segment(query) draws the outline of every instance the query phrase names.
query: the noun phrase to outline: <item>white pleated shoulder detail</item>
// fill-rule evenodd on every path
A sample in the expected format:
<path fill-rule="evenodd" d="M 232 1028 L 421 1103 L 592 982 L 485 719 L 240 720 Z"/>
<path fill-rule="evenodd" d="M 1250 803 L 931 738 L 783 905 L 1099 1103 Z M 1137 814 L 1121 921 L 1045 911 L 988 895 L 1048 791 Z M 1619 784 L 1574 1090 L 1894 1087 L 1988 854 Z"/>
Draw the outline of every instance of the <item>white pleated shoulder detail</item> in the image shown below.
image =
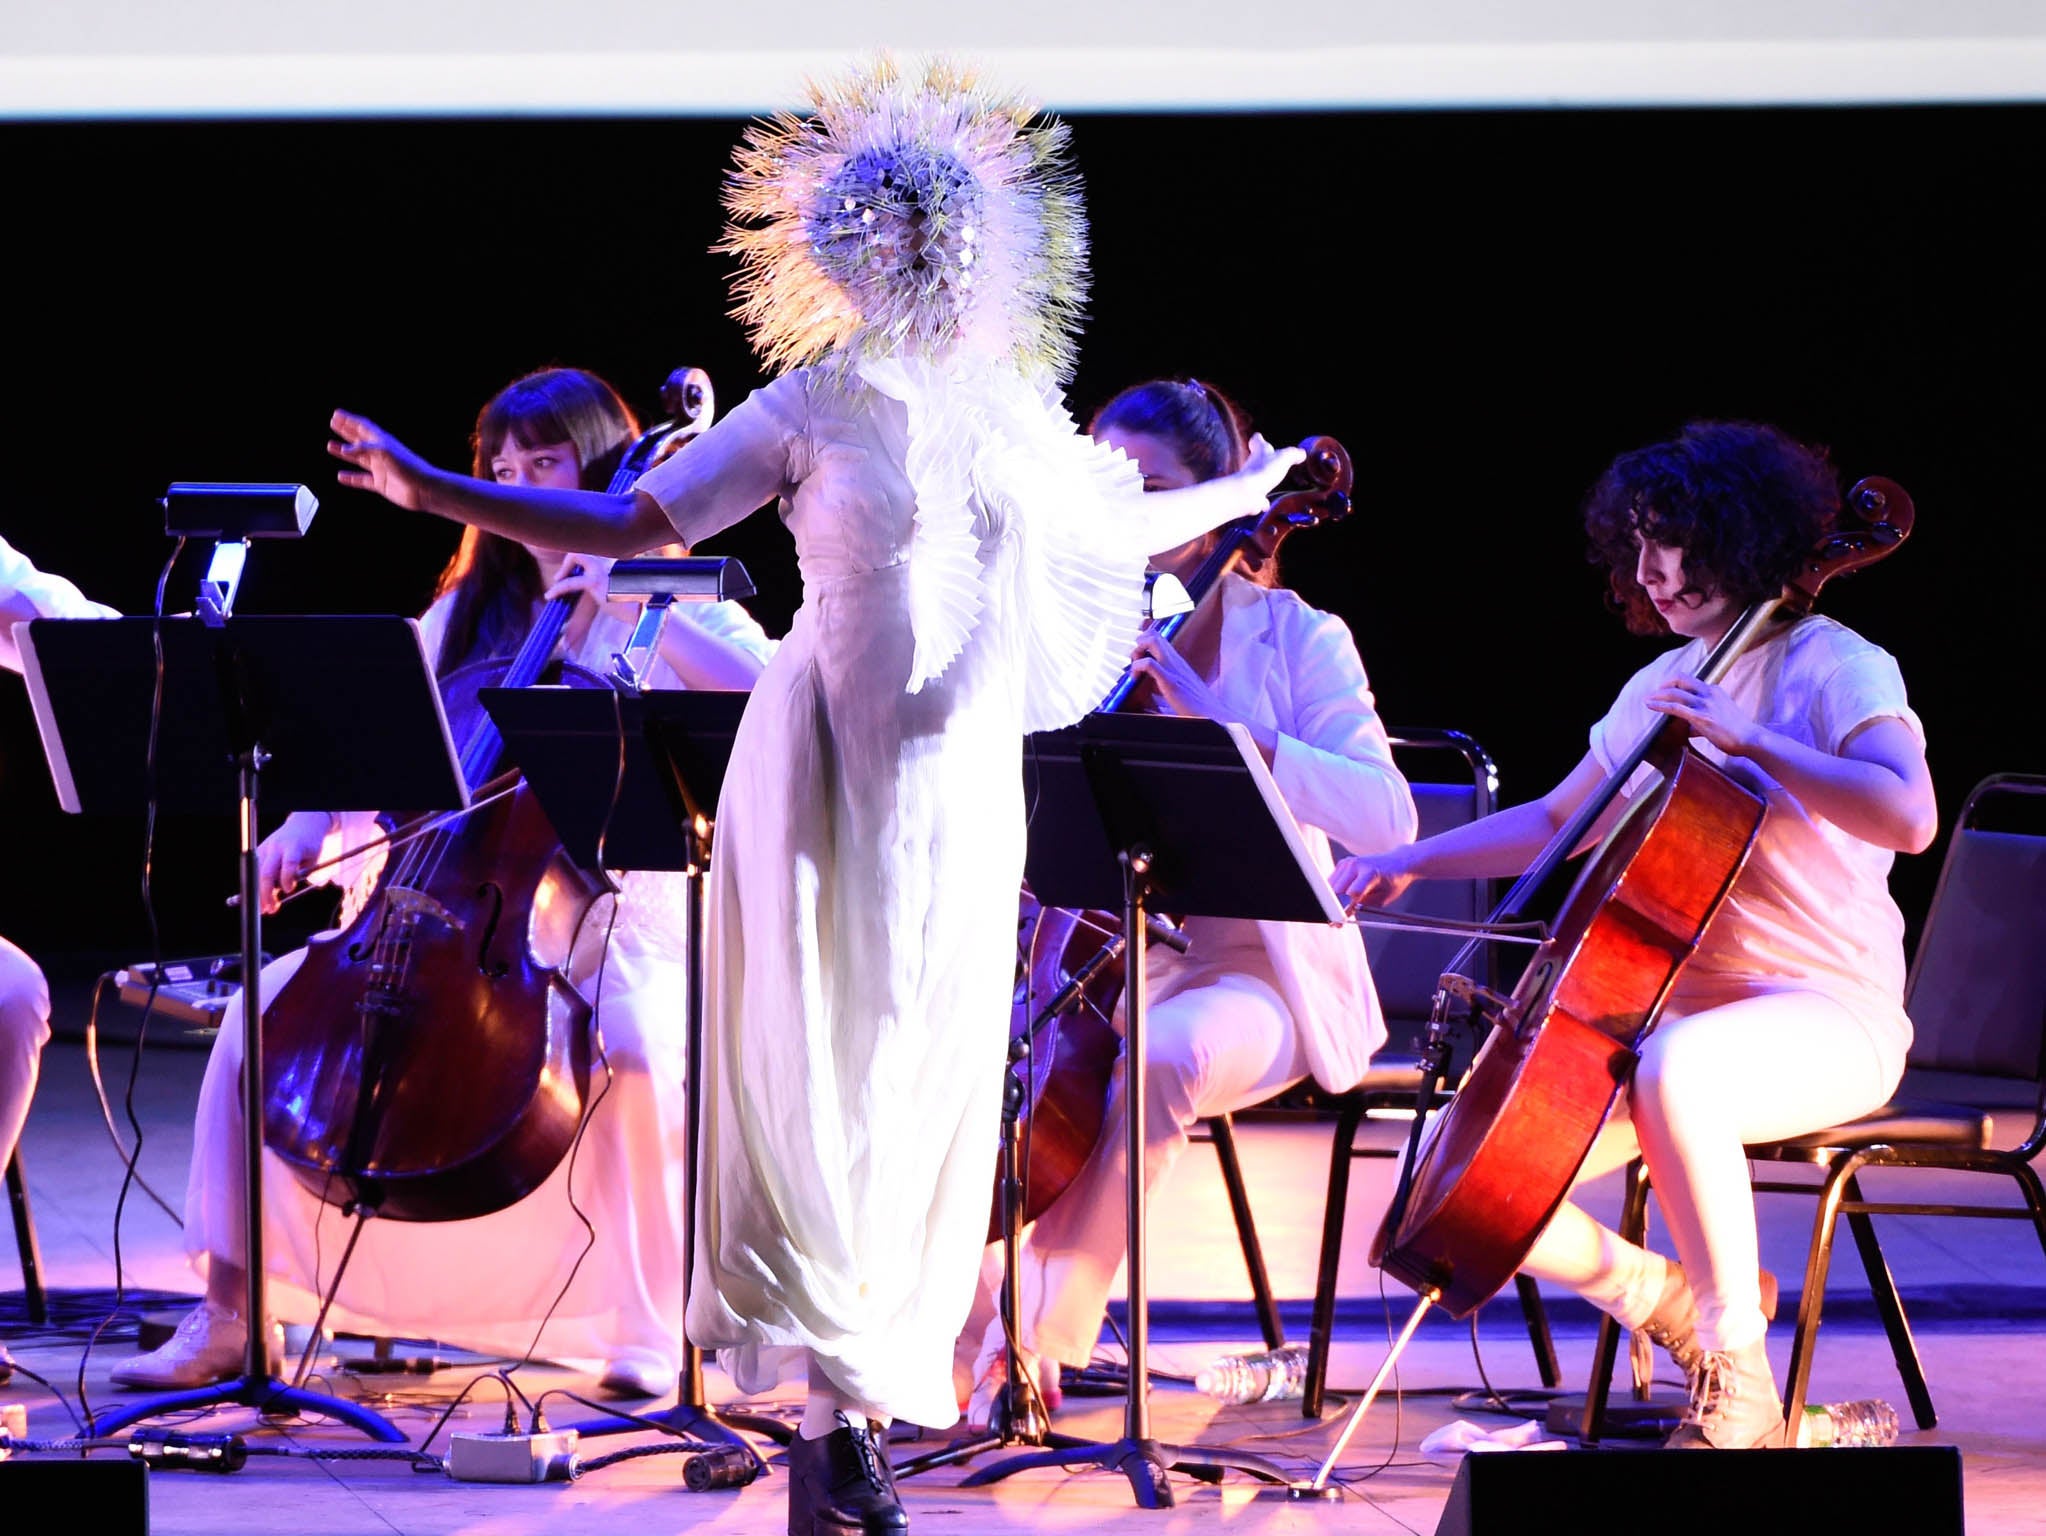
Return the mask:
<path fill-rule="evenodd" d="M 907 575 L 914 658 L 906 689 L 914 693 L 945 673 L 992 605 L 1014 632 L 1003 636 L 1020 671 L 1025 731 L 1068 725 L 1097 706 L 1121 674 L 1140 626 L 1148 546 L 1143 520 L 1134 514 L 1142 496 L 1141 476 L 1132 461 L 1082 434 L 1054 391 L 1005 370 L 956 372 L 914 359 L 861 363 L 857 373 L 872 389 L 904 404 L 907 417 L 906 473 L 917 501 Z"/>

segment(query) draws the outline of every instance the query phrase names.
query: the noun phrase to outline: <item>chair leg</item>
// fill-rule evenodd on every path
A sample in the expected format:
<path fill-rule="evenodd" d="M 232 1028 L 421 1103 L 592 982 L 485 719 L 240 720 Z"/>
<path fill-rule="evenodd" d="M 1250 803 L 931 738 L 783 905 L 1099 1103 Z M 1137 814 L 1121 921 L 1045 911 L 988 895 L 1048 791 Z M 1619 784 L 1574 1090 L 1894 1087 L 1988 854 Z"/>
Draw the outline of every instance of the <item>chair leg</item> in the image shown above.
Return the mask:
<path fill-rule="evenodd" d="M 1303 1386 L 1302 1413 L 1307 1419 L 1319 1419 L 1322 1411 L 1333 1330 L 1337 1277 L 1341 1251 L 1354 1138 L 1363 1117 L 1364 1106 L 1358 1101 L 1345 1104 L 1337 1123 L 1331 1153 L 1330 1172 L 1311 1325 L 1310 1344 Z"/>
<path fill-rule="evenodd" d="M 17 1242 L 26 1308 L 31 1323 L 39 1327 L 48 1323 L 47 1297 L 43 1283 L 40 1251 L 17 1146 L 10 1158 L 5 1171 L 5 1184 Z"/>
<path fill-rule="evenodd" d="M 1227 1113 L 1206 1118 L 1227 1192 L 1266 1348 L 1277 1349 L 1285 1343 L 1282 1321 L 1278 1313 L 1260 1243 L 1254 1223 L 1230 1117 Z"/>
<path fill-rule="evenodd" d="M 1811 1366 L 1841 1202 L 1862 1161 L 1860 1154 L 1848 1153 L 1829 1170 L 1818 1197 L 1811 1242 L 1786 1379 L 1784 1409 L 1787 1424 L 1795 1426 L 1805 1402 Z"/>
<path fill-rule="evenodd" d="M 1543 1388 L 1554 1389 L 1560 1385 L 1561 1375 L 1548 1318 L 1538 1285 L 1532 1278 L 1524 1274 L 1517 1274 L 1515 1278 L 1516 1291 Z"/>
<path fill-rule="evenodd" d="M 1869 1215 L 1863 1212 L 1849 1210 L 1847 1218 L 1917 1424 L 1920 1429 L 1932 1429 L 1938 1422 L 1905 1311 Z M 1849 1176 L 1844 1185 L 1847 1202 L 1859 1204 L 1863 1199 L 1857 1176 Z"/>
<path fill-rule="evenodd" d="M 2018 1184 L 2033 1218 L 2036 1233 L 2042 1245 L 2042 1251 L 2046 1251 L 2046 1191 L 2033 1168 L 2027 1163 L 2012 1163 L 2010 1172 Z"/>
<path fill-rule="evenodd" d="M 1619 1321 L 1607 1314 L 1601 1318 L 1579 1431 L 1580 1442 L 1589 1446 L 1601 1441 L 1605 1425 L 1605 1414 L 1622 1331 Z M 1618 1233 L 1625 1239 L 1638 1242 L 1645 1233 L 1649 1180 L 1644 1161 L 1637 1158 L 1628 1166 Z"/>

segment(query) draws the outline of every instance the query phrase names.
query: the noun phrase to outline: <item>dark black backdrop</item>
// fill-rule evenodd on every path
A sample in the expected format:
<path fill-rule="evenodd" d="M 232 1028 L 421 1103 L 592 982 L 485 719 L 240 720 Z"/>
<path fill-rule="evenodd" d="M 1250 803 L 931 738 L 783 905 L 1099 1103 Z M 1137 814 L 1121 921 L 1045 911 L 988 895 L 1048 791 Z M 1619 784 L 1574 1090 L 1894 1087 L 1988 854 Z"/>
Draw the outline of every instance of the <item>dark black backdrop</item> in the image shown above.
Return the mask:
<path fill-rule="evenodd" d="M 1944 809 L 1986 771 L 2046 767 L 2037 715 L 2040 173 L 2046 107 L 1082 117 L 1073 124 L 1094 227 L 1096 290 L 1072 403 L 1080 415 L 1126 381 L 1189 371 L 1233 389 L 1274 439 L 1333 433 L 1359 464 L 1358 516 L 1291 544 L 1287 579 L 1353 625 L 1387 720 L 1471 730 L 1497 755 L 1509 801 L 1537 794 L 1576 759 L 1589 722 L 1648 651 L 1605 614 L 1575 528 L 1579 496 L 1609 457 L 1702 414 L 1763 417 L 1831 447 L 1846 475 L 1892 474 L 1916 495 L 1921 529 L 1902 555 L 1833 589 L 1828 609 L 1897 653 L 1928 726 Z M 728 121 L 379 121 L 0 125 L 9 263 L 0 534 L 107 602 L 142 612 L 166 549 L 155 499 L 172 479 L 304 480 L 323 500 L 309 539 L 255 551 L 243 611 L 416 611 L 455 533 L 335 486 L 321 445 L 331 406 L 369 412 L 441 462 L 459 462 L 475 406 L 512 374 L 556 361 L 598 369 L 647 410 L 660 379 L 682 362 L 708 367 L 727 408 L 760 380 L 725 306 L 716 189 L 738 125 Z M 0 928 L 60 972 L 145 956 L 140 819 L 81 822 L 56 812 L 22 688 L 0 684 L 0 823 L 8 830 Z M 157 887 L 168 954 L 232 949 L 230 826 L 175 818 L 161 827 Z M 761 515 L 712 546 L 742 556 L 763 587 L 759 615 L 779 634 L 797 596 L 786 535 Z M 1901 861 L 1894 885 L 1914 922 L 1928 896 L 1938 854 Z M 173 575 L 172 603 L 190 604 L 195 567 Z"/>

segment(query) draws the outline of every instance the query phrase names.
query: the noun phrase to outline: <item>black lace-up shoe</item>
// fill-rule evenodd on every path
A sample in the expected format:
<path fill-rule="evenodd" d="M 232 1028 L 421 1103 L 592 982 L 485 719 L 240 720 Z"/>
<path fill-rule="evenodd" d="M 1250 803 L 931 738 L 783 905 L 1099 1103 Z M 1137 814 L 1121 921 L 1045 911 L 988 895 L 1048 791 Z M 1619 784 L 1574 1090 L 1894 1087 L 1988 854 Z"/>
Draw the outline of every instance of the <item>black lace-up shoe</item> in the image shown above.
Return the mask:
<path fill-rule="evenodd" d="M 853 1421 L 840 1413 L 836 1430 L 816 1440 L 797 1436 L 789 1448 L 788 1536 L 840 1536 L 855 1532 L 865 1536 L 901 1536 L 909 1525 L 899 1500 L 881 1426 L 868 1421 Z"/>

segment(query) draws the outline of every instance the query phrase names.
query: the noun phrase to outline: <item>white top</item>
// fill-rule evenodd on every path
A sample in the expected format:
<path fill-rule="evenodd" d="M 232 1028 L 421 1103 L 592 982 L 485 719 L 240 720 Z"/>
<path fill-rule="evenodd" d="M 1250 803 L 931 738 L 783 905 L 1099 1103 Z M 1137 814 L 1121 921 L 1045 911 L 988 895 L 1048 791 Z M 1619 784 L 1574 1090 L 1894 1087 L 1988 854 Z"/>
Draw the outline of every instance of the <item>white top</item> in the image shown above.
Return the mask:
<path fill-rule="evenodd" d="M 633 945 L 679 958 L 687 945 L 683 917 L 683 876 L 664 871 L 635 871 L 615 876 L 624 893 L 615 936 Z M 310 874 L 312 883 L 332 883 L 348 894 L 337 924 L 345 928 L 373 890 L 387 851 L 377 838 L 376 812 L 338 812 L 317 858 L 323 863 L 352 848 L 367 847 L 366 852 Z M 765 663 L 777 645 L 741 604 L 725 601 L 676 603 L 668 621 L 693 624 L 745 650 Z M 596 671 L 607 672 L 611 659 L 625 647 L 633 625 L 600 608 L 569 660 Z M 422 647 L 427 658 L 439 657 L 452 604 L 452 597 L 444 596 L 431 603 L 419 620 Z M 678 690 L 686 685 L 658 655 L 648 669 L 648 686 Z"/>
<path fill-rule="evenodd" d="M 1767 801 L 1768 813 L 1748 862 L 1679 980 L 1670 1007 L 1683 1012 L 1685 994 L 1723 999 L 1729 991 L 1807 987 L 1844 1000 L 1890 1043 L 1908 1045 L 1911 1027 L 1902 1007 L 1905 968 L 1903 918 L 1886 885 L 1894 855 L 1815 815 L 1751 760 L 1732 760 L 1700 739 L 1692 747 Z M 1924 742 L 1923 724 L 1909 706 L 1901 673 L 1889 654 L 1831 619 L 1813 615 L 1780 630 L 1736 660 L 1720 686 L 1769 730 L 1834 755 L 1859 728 L 1877 719 L 1895 717 Z M 1607 772 L 1665 717 L 1646 708 L 1644 699 L 1667 680 L 1696 674 L 1708 651 L 1700 641 L 1664 653 L 1633 676 L 1590 735 L 1591 752 Z M 1653 770 L 1642 769 L 1629 792 L 1654 782 Z"/>

